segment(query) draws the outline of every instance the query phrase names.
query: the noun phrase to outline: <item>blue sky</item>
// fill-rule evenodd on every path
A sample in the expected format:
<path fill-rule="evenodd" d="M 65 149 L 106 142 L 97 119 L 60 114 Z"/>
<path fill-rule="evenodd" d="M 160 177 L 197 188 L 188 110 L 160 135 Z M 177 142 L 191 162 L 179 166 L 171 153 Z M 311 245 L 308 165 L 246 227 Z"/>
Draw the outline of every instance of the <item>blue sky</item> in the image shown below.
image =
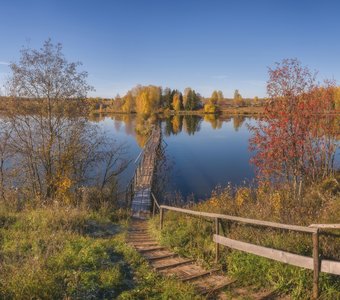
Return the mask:
<path fill-rule="evenodd" d="M 267 67 L 284 58 L 297 58 L 312 69 L 319 70 L 319 79 L 332 78 L 340 81 L 340 1 L 274 0 L 229 1 L 225 0 L 157 0 L 90 0 L 43 0 L 0 0 L 0 83 L 3 83 L 9 70 L 7 63 L 18 60 L 20 47 L 28 44 L 34 48 L 40 47 L 47 38 L 63 43 L 65 56 L 71 61 L 82 61 L 85 69 L 89 72 L 89 81 L 96 89 L 93 95 L 112 97 L 118 93 L 123 94 L 129 89 L 137 84 L 154 84 L 183 90 L 188 85 L 205 96 L 209 96 L 214 89 L 221 89 L 227 97 L 231 97 L 235 89 L 239 89 L 243 97 L 266 96 L 265 85 L 267 78 Z"/>

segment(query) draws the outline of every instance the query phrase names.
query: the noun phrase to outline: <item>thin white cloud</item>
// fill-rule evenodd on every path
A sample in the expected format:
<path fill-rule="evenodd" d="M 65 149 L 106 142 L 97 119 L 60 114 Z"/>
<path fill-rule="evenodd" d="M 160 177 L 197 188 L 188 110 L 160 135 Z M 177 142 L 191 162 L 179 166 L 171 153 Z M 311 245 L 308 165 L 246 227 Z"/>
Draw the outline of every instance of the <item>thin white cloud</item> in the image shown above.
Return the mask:
<path fill-rule="evenodd" d="M 0 61 L 0 65 L 8 65 L 11 63 L 4 61 Z"/>

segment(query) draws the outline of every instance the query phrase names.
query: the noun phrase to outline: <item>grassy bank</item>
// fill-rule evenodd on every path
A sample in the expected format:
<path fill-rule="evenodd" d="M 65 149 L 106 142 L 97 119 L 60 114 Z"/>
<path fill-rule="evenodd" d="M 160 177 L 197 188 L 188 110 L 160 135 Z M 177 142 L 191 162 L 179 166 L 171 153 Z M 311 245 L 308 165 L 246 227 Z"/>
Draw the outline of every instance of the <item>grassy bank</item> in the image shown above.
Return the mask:
<path fill-rule="evenodd" d="M 168 279 L 161 278 L 150 269 L 146 261 L 132 248 L 124 242 L 127 220 L 125 212 L 100 211 L 98 212 L 68 207 L 49 207 L 34 209 L 25 209 L 18 212 L 12 211 L 0 206 L 0 299 L 153 299 L 190 299 L 195 297 L 190 286 Z"/>
<path fill-rule="evenodd" d="M 229 187 L 215 192 L 213 196 L 207 201 L 191 206 L 189 209 L 226 214 L 291 224 L 308 225 L 314 223 L 340 223 L 340 189 L 339 176 L 307 188 L 303 197 L 297 202 L 288 190 L 275 191 L 262 187 L 255 189 L 242 187 L 234 190 Z M 234 251 L 221 246 L 222 252 L 219 264 L 228 275 L 236 279 L 239 286 L 248 286 L 254 289 L 267 289 L 276 290 L 289 295 L 294 299 L 307 299 L 311 297 L 313 272 L 238 251 Z M 175 212 L 165 212 L 164 228 L 161 233 L 158 228 L 159 222 L 158 217 L 151 221 L 151 228 L 162 244 L 183 255 L 195 258 L 203 264 L 210 267 L 215 264 L 215 245 L 212 240 L 212 236 L 215 230 L 215 224 L 210 220 L 190 216 Z M 246 226 L 229 222 L 222 222 L 222 234 L 230 238 L 312 257 L 312 239 L 310 235 L 280 230 L 269 229 L 253 226 Z M 332 231 L 332 234 L 323 234 L 320 239 L 321 253 L 322 257 L 336 260 L 340 260 L 340 232 Z M 340 277 L 322 273 L 320 281 L 321 299 L 340 299 Z"/>

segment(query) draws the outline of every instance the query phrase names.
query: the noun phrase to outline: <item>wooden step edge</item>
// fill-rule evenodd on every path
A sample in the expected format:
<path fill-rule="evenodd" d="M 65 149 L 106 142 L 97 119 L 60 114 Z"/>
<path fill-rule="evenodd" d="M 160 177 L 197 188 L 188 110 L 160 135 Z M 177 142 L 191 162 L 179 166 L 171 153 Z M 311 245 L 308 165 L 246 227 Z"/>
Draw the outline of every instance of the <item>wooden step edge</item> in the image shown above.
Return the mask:
<path fill-rule="evenodd" d="M 135 243 L 136 244 L 143 242 L 152 243 L 157 243 L 157 241 L 153 240 L 149 239 L 151 240 L 147 240 L 143 239 L 145 240 L 135 239 L 130 239 L 132 240 L 127 240 L 127 243 L 131 244 Z"/>
<path fill-rule="evenodd" d="M 174 268 L 178 266 L 186 264 L 192 263 L 195 261 L 192 259 L 188 259 L 190 260 L 186 260 L 179 262 L 177 262 L 161 266 L 157 267 L 154 267 L 155 270 L 158 271 L 170 268 Z"/>
<path fill-rule="evenodd" d="M 126 239 L 128 243 L 134 242 L 138 243 L 139 242 L 152 242 L 156 243 L 157 241 L 153 239 L 139 239 L 133 238 L 135 239 Z"/>
<path fill-rule="evenodd" d="M 144 243 L 140 242 L 138 243 L 134 243 L 133 246 L 136 247 L 140 247 L 145 246 L 143 247 L 151 246 L 149 247 L 154 246 L 155 246 L 155 247 L 159 245 L 157 242 L 148 242 Z"/>
<path fill-rule="evenodd" d="M 162 256 L 152 257 L 150 258 L 146 257 L 146 259 L 151 261 L 158 260 L 166 258 L 175 257 L 179 255 L 175 253 L 170 253 L 172 254 L 160 255 Z"/>
<path fill-rule="evenodd" d="M 150 236 L 148 235 L 143 236 L 145 235 L 128 235 L 127 238 L 133 239 L 131 238 L 142 239 L 150 239 Z"/>
<path fill-rule="evenodd" d="M 230 285 L 234 283 L 235 282 L 237 281 L 235 280 L 231 280 L 229 281 L 224 283 L 216 286 L 213 288 L 199 293 L 202 295 L 208 295 L 208 296 L 224 288 L 225 287 Z"/>
<path fill-rule="evenodd" d="M 219 271 L 221 270 L 219 269 L 215 268 L 217 269 L 213 269 L 196 274 L 182 278 L 178 278 L 183 282 L 190 281 L 196 279 L 207 276 L 208 275 L 210 275 Z"/>
<path fill-rule="evenodd" d="M 154 247 L 147 249 L 137 249 L 138 252 L 143 253 L 151 251 L 160 250 L 164 250 L 165 248 L 166 247 L 157 246 L 159 247 Z"/>

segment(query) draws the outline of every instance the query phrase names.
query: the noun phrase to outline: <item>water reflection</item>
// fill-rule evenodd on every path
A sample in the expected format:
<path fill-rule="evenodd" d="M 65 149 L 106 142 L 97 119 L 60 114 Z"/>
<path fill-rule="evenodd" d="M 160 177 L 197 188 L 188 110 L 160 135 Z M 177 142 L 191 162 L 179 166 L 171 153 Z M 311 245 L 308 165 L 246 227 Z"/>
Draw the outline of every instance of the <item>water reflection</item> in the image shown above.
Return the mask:
<path fill-rule="evenodd" d="M 189 135 L 193 135 L 201 130 L 201 125 L 203 121 L 210 124 L 212 129 L 221 129 L 223 124 L 224 123 L 233 122 L 233 127 L 237 132 L 244 123 L 248 117 L 240 115 L 230 116 L 217 116 L 213 114 L 199 115 L 177 115 L 179 114 L 163 117 L 152 116 L 148 118 L 131 114 L 94 114 L 90 116 L 90 121 L 99 123 L 108 118 L 112 119 L 114 122 L 114 126 L 117 131 L 121 130 L 123 122 L 126 134 L 135 136 L 137 142 L 140 147 L 144 147 L 145 143 L 153 125 L 160 121 L 163 125 L 163 134 L 166 136 L 176 135 L 182 132 L 186 133 Z"/>
<path fill-rule="evenodd" d="M 200 199 L 208 197 L 213 189 L 219 184 L 225 185 L 229 182 L 236 184 L 242 183 L 245 178 L 252 179 L 254 175 L 253 169 L 249 163 L 250 153 L 248 149 L 248 140 L 250 136 L 246 123 L 254 122 L 253 118 L 242 116 L 223 116 L 217 117 L 213 115 L 173 115 L 165 117 L 145 119 L 135 115 L 126 115 L 122 114 L 108 115 L 100 114 L 91 117 L 91 121 L 96 122 L 119 141 L 126 142 L 130 147 L 131 159 L 135 159 L 147 140 L 153 125 L 160 121 L 162 127 L 163 137 L 166 142 L 166 158 L 162 169 L 164 174 L 160 176 L 163 180 L 162 185 L 163 196 L 171 194 L 181 195 L 185 198 Z M 135 166 L 131 165 L 125 175 L 125 180 L 131 179 Z"/>

